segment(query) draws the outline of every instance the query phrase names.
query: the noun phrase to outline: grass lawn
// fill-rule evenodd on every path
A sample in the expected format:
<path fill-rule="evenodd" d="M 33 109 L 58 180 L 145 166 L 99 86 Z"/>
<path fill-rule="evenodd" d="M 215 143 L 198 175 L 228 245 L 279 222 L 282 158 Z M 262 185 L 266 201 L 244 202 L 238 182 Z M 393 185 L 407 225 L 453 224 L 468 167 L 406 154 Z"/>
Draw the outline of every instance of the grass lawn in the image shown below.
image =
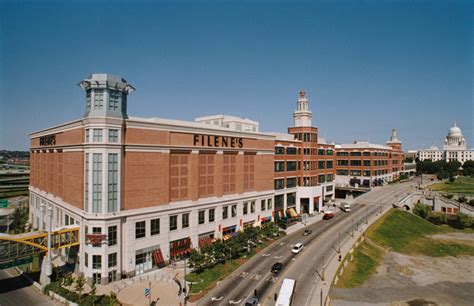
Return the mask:
<path fill-rule="evenodd" d="M 419 217 L 407 212 L 399 210 L 392 210 L 369 228 L 367 232 L 367 236 L 378 244 L 396 252 L 408 254 L 418 254 L 435 257 L 446 256 L 474 255 L 474 247 L 469 245 L 455 242 L 432 239 L 426 236 L 440 233 L 453 231 L 449 228 L 435 225 Z"/>
<path fill-rule="evenodd" d="M 231 273 L 241 265 L 240 260 L 233 260 L 232 262 L 228 261 L 224 264 L 219 264 L 215 266 L 211 269 L 207 269 L 200 274 L 192 273 L 186 275 L 186 280 L 189 282 L 193 282 L 191 290 L 191 293 L 198 293 L 212 286 L 216 282 L 223 279 Z"/>
<path fill-rule="evenodd" d="M 368 242 L 364 241 L 360 246 L 355 249 L 353 255 L 353 261 L 348 263 L 336 286 L 334 287 L 349 288 L 357 287 L 361 285 L 374 274 L 379 263 L 383 255 L 383 251 L 379 248 Z"/>
<path fill-rule="evenodd" d="M 452 183 L 448 181 L 444 183 L 436 183 L 430 186 L 431 189 L 437 191 L 442 191 L 452 193 L 457 193 L 474 194 L 474 178 L 470 177 L 459 176 L 453 183 L 452 181 Z"/>

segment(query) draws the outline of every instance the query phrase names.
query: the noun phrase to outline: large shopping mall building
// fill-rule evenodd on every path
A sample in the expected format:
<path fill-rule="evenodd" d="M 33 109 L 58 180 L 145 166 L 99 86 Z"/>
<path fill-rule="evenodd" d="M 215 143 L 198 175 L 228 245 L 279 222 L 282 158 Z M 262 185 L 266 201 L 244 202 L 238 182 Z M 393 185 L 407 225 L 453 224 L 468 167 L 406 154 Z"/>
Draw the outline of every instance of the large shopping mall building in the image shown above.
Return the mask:
<path fill-rule="evenodd" d="M 81 244 L 78 251 L 78 269 L 91 281 L 105 283 L 121 278 L 140 274 L 160 266 L 166 261 L 176 257 L 213 239 L 227 239 L 245 227 L 261 225 L 277 218 L 321 211 L 326 203 L 334 197 L 336 170 L 336 147 L 319 137 L 317 128 L 312 126 L 312 115 L 304 91 L 300 92 L 293 115 L 295 124 L 284 134 L 259 132 L 258 122 L 226 115 L 219 115 L 198 118 L 193 122 L 153 118 L 129 117 L 127 113 L 127 98 L 134 88 L 122 78 L 105 74 L 94 74 L 78 83 L 86 92 L 85 115 L 80 119 L 35 132 L 30 135 L 31 145 L 30 219 L 34 228 L 45 230 L 44 207 L 53 207 L 53 226 L 76 224 L 81 226 Z"/>

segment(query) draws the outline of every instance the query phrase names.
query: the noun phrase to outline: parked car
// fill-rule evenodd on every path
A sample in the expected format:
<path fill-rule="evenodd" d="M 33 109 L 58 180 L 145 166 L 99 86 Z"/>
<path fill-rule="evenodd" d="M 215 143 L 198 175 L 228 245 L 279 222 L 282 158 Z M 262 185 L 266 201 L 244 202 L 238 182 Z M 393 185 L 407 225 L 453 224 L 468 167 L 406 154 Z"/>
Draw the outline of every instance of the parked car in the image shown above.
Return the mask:
<path fill-rule="evenodd" d="M 275 274 L 279 273 L 282 269 L 283 267 L 283 263 L 279 262 L 275 262 L 277 263 L 274 263 L 271 269 L 271 272 Z"/>
<path fill-rule="evenodd" d="M 292 249 L 292 253 L 295 254 L 296 254 L 300 253 L 303 248 L 303 244 L 302 243 L 298 243 L 294 245 Z"/>
<path fill-rule="evenodd" d="M 303 236 L 307 236 L 311 234 L 313 232 L 310 230 L 304 230 L 302 234 Z"/>

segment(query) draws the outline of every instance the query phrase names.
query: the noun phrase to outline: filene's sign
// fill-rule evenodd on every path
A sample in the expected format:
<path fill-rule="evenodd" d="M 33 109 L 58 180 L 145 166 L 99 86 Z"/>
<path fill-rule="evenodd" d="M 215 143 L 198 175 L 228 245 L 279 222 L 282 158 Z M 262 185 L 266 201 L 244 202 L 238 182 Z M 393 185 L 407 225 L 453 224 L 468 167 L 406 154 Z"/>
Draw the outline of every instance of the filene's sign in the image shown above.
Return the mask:
<path fill-rule="evenodd" d="M 49 135 L 40 137 L 39 140 L 39 145 L 42 146 L 52 146 L 56 144 L 56 141 L 54 133 L 53 135 Z"/>
<path fill-rule="evenodd" d="M 233 148 L 243 148 L 243 139 L 239 137 L 218 136 L 214 135 L 208 135 L 194 134 L 194 146 L 216 147 Z"/>

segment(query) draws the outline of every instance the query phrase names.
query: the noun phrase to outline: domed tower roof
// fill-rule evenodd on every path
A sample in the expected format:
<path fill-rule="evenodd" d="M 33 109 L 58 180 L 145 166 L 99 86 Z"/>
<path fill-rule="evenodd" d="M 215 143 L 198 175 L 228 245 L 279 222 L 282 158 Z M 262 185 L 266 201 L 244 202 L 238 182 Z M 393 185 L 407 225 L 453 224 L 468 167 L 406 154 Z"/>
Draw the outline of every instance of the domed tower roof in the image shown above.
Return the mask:
<path fill-rule="evenodd" d="M 457 128 L 456 122 L 455 122 L 453 127 L 450 128 L 448 133 L 448 137 L 462 137 L 462 132 L 460 128 L 458 126 Z"/>

